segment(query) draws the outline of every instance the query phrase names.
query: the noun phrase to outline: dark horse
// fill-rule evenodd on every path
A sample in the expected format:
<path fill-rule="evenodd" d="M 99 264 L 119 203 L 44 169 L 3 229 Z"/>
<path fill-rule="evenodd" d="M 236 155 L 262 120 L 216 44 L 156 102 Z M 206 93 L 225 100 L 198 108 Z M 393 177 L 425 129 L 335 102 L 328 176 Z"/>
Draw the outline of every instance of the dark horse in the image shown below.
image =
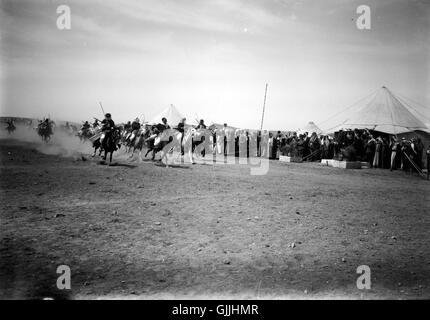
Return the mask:
<path fill-rule="evenodd" d="M 100 149 L 99 154 L 100 156 L 103 150 L 104 151 L 104 155 L 102 159 L 105 160 L 107 159 L 107 154 L 110 153 L 109 165 L 110 163 L 111 165 L 112 161 L 113 152 L 117 150 L 121 147 L 119 143 L 121 138 L 120 131 L 120 130 L 117 126 L 113 131 L 104 138 L 103 143 L 100 142 L 100 138 L 99 138 L 93 142 L 94 152 L 93 157 L 96 153 L 97 149 Z"/>
<path fill-rule="evenodd" d="M 53 134 L 53 126 L 52 121 L 48 120 L 43 121 L 39 122 L 37 129 L 38 135 L 41 136 L 41 137 L 44 142 L 48 142 Z"/>
<path fill-rule="evenodd" d="M 7 124 L 6 130 L 7 130 L 9 135 L 13 133 L 16 129 L 16 127 L 13 122 L 14 121 L 8 121 Z"/>

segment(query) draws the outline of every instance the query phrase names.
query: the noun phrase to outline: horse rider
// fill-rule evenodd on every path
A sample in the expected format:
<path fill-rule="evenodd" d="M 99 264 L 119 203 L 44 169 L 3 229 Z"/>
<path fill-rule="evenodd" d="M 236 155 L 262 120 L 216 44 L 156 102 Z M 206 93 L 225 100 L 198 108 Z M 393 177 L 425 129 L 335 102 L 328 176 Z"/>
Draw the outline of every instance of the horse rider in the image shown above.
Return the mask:
<path fill-rule="evenodd" d="M 14 120 L 12 119 L 8 119 L 6 122 L 6 123 L 8 126 L 9 127 L 14 127 Z"/>
<path fill-rule="evenodd" d="M 154 140 L 155 140 L 155 139 L 158 135 L 160 132 L 158 128 L 156 127 L 158 126 L 153 125 L 149 130 L 150 132 L 149 137 L 144 141 L 149 143 Z"/>
<path fill-rule="evenodd" d="M 197 127 L 196 126 L 197 131 L 199 129 L 205 129 L 207 128 L 205 124 L 204 125 L 204 121 L 205 120 L 201 119 Z"/>
<path fill-rule="evenodd" d="M 170 125 L 167 122 L 167 120 L 164 116 L 162 119 L 162 123 L 160 123 L 157 125 L 158 131 L 159 129 L 160 133 L 167 129 L 170 129 Z"/>
<path fill-rule="evenodd" d="M 111 134 L 113 129 L 115 128 L 115 124 L 114 121 L 113 121 L 110 113 L 106 113 L 105 116 L 104 120 L 101 121 L 102 127 L 102 134 L 100 139 L 100 143 L 103 144 L 105 138 Z"/>
<path fill-rule="evenodd" d="M 131 121 L 128 121 L 124 126 L 124 131 L 126 134 L 126 139 L 128 138 L 131 132 Z"/>
<path fill-rule="evenodd" d="M 130 141 L 132 142 L 135 138 L 137 135 L 137 134 L 141 128 L 141 125 L 139 121 L 139 118 L 136 118 L 131 125 L 131 134 L 128 136 Z"/>
<path fill-rule="evenodd" d="M 81 131 L 84 132 L 88 131 L 90 128 L 91 127 L 89 123 L 87 122 L 89 121 L 85 121 L 81 127 Z"/>
<path fill-rule="evenodd" d="M 92 125 L 94 127 L 92 128 L 97 128 L 99 125 L 99 120 L 95 118 L 95 120 Z"/>

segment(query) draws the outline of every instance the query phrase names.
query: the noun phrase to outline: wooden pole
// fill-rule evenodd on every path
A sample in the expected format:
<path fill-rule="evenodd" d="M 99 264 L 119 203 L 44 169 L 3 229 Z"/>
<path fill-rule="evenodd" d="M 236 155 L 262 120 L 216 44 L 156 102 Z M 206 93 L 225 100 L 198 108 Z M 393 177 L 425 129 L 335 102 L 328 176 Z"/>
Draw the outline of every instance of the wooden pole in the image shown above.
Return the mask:
<path fill-rule="evenodd" d="M 266 99 L 267 93 L 268 85 L 266 82 L 265 91 L 264 97 L 263 108 L 261 122 L 260 131 L 262 131 L 264 118 L 265 108 L 266 103 Z"/>

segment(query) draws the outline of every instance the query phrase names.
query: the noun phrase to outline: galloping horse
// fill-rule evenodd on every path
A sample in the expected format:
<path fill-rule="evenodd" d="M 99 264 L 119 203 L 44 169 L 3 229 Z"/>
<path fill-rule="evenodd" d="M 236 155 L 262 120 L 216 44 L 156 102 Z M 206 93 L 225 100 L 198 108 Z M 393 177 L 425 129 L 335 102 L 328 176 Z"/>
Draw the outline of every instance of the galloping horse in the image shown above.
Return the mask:
<path fill-rule="evenodd" d="M 121 140 L 125 146 L 126 153 L 129 153 L 132 149 L 133 147 L 133 152 L 134 154 L 135 148 L 136 150 L 135 146 L 141 136 L 147 132 L 146 128 L 142 127 L 138 130 L 134 130 L 130 132 L 126 132 L 126 133 L 121 135 Z M 131 158 L 133 154 L 132 155 L 130 156 Z"/>
<path fill-rule="evenodd" d="M 109 162 L 111 165 L 112 161 L 113 152 L 117 150 L 120 146 L 121 135 L 121 131 L 120 128 L 116 127 L 117 128 L 114 128 L 110 135 L 109 135 L 104 139 L 102 143 L 100 141 L 100 137 L 96 139 L 93 143 L 93 147 L 95 148 L 93 156 L 95 155 L 97 149 L 100 148 L 99 155 L 104 151 L 104 155 L 102 159 L 105 160 L 107 159 L 107 153 L 110 153 L 110 158 Z"/>
<path fill-rule="evenodd" d="M 13 122 L 14 121 L 7 121 L 7 125 L 6 130 L 7 130 L 9 135 L 13 133 L 16 129 L 16 127 Z"/>
<path fill-rule="evenodd" d="M 39 122 L 39 123 L 37 127 L 37 132 L 40 137 L 41 135 L 41 137 L 44 142 L 48 142 L 53 134 L 53 122 L 47 119 L 44 121 Z"/>
<path fill-rule="evenodd" d="M 161 161 L 165 157 L 167 161 L 167 153 L 170 152 L 179 147 L 179 152 L 181 147 L 182 133 L 175 129 L 166 129 L 156 137 L 152 145 L 148 145 L 148 150 L 145 155 L 145 158 L 148 153 L 152 151 L 152 160 L 154 160 L 157 152 L 163 151 L 168 144 L 172 142 L 172 148 L 165 150 L 161 157 Z"/>
<path fill-rule="evenodd" d="M 195 164 L 193 156 L 194 152 L 200 153 L 202 157 L 205 157 L 206 151 L 214 148 L 213 139 L 213 131 L 208 129 L 199 129 L 191 128 L 186 134 L 184 138 L 184 145 L 191 145 L 189 152 L 190 158 L 192 163 Z"/>
<path fill-rule="evenodd" d="M 94 133 L 90 128 L 88 129 L 80 129 L 76 135 L 77 136 L 78 136 L 81 142 L 88 140 L 94 135 Z"/>

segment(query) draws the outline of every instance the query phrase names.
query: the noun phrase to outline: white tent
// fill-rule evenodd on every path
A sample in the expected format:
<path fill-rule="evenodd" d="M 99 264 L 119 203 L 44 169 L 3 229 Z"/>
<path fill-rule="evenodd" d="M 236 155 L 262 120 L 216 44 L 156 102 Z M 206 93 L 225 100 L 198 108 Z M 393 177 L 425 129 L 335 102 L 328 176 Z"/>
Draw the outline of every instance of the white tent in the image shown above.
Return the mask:
<path fill-rule="evenodd" d="M 151 124 L 156 124 L 161 123 L 161 120 L 163 117 L 167 119 L 168 124 L 173 127 L 177 125 L 184 117 L 177 109 L 174 105 L 170 104 L 172 105 L 169 106 L 160 113 L 151 119 L 148 123 Z"/>
<path fill-rule="evenodd" d="M 345 117 L 341 124 L 332 129 L 333 132 L 343 129 L 369 129 L 390 134 L 396 134 L 418 130 L 424 131 L 428 131 L 427 126 L 407 108 L 404 100 L 403 102 L 397 97 L 387 88 L 384 86 L 375 94 L 371 98 L 367 103 Z"/>
<path fill-rule="evenodd" d="M 314 132 L 318 134 L 316 135 L 320 135 L 322 132 L 322 131 L 315 123 L 311 121 L 303 127 L 298 130 L 297 131 L 298 134 L 302 134 L 306 132 L 310 135 Z"/>

